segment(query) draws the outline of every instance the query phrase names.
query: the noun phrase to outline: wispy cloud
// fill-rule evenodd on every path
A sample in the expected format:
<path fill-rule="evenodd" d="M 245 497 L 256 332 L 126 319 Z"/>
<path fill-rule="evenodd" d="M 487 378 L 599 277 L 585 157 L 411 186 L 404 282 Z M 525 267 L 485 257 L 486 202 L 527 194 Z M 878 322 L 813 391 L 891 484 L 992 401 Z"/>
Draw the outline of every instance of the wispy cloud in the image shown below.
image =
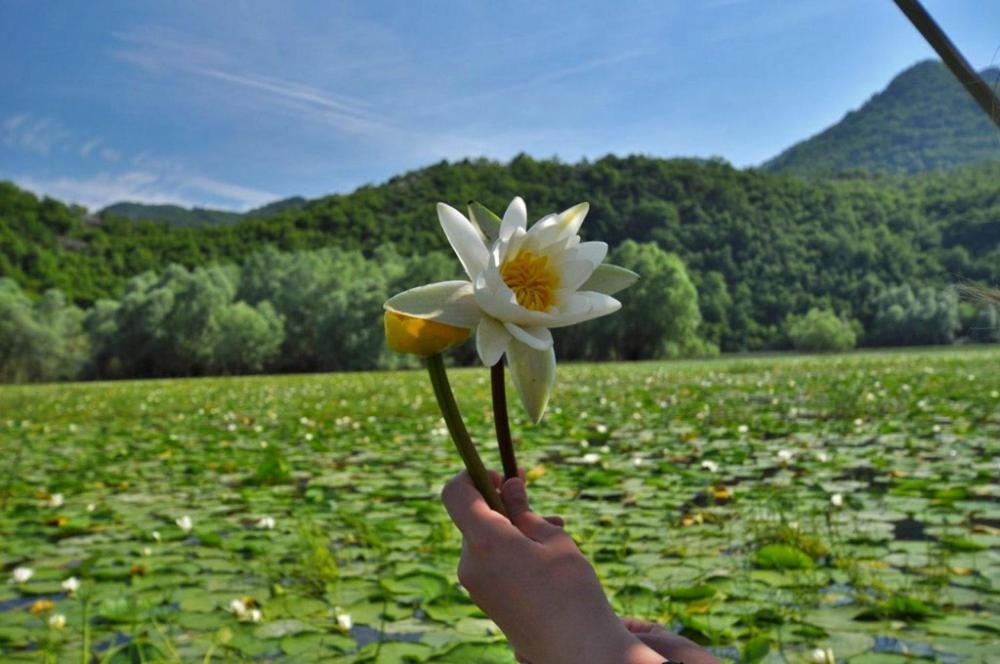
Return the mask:
<path fill-rule="evenodd" d="M 53 149 L 65 143 L 71 137 L 71 132 L 55 119 L 47 117 L 35 117 L 26 113 L 20 113 L 6 118 L 0 125 L 0 140 L 6 146 L 41 155 L 49 155 Z"/>
<path fill-rule="evenodd" d="M 348 133 L 389 129 L 386 121 L 373 113 L 367 103 L 351 96 L 339 94 L 297 81 L 249 71 L 239 65 L 231 54 L 205 44 L 194 38 L 160 27 L 146 27 L 125 32 L 112 33 L 118 45 L 112 52 L 119 59 L 151 72 L 181 74 L 223 82 L 253 95 L 253 103 L 257 109 L 291 110 L 320 119 Z"/>
<path fill-rule="evenodd" d="M 11 178 L 19 185 L 40 194 L 79 204 L 93 210 L 99 209 L 116 202 L 131 201 L 156 204 L 167 203 L 185 206 L 205 205 L 206 198 L 211 199 L 216 207 L 241 210 L 247 210 L 278 198 L 277 194 L 202 176 L 165 174 L 139 169 L 135 169 L 114 173 L 104 172 L 88 177 L 75 177 L 63 176 L 51 178 L 24 175 Z"/>

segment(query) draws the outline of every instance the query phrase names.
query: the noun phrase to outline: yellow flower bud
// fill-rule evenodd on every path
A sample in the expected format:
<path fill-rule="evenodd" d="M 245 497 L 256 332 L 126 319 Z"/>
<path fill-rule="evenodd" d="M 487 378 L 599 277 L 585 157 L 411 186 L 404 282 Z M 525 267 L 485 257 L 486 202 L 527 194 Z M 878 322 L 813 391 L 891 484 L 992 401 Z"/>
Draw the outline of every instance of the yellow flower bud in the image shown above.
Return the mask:
<path fill-rule="evenodd" d="M 404 315 L 393 311 L 386 311 L 384 317 L 385 334 L 390 348 L 398 352 L 427 356 L 439 353 L 466 340 L 470 335 L 469 329 Z"/>

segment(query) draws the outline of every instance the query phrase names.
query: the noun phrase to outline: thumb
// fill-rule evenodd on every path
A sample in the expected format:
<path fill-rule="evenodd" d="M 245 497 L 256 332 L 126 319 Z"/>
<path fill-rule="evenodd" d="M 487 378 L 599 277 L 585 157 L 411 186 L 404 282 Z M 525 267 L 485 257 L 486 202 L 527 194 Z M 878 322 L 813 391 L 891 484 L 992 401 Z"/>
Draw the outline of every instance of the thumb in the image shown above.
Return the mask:
<path fill-rule="evenodd" d="M 513 478 L 504 482 L 501 488 L 501 498 L 512 524 L 516 527 L 526 536 L 536 541 L 541 542 L 555 534 L 563 532 L 559 526 L 553 524 L 531 511 L 524 483 L 521 478 Z"/>

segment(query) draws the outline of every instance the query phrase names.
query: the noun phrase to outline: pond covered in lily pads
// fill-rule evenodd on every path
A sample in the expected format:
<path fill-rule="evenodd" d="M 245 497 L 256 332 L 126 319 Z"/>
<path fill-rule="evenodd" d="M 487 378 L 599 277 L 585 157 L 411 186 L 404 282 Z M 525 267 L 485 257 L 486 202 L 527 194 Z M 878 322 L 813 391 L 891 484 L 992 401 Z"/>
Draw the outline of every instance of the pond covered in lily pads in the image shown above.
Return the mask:
<path fill-rule="evenodd" d="M 0 659 L 7 661 L 97 661 L 173 661 L 514 662 L 500 634 L 458 588 L 455 573 L 460 540 L 437 500 L 440 487 L 459 467 L 423 372 L 404 372 L 0 387 Z M 541 426 L 531 427 L 514 412 L 513 429 L 536 509 L 566 516 L 569 529 L 596 566 L 619 612 L 660 621 L 735 661 L 813 661 L 813 650 L 830 648 L 838 662 L 902 662 L 914 657 L 950 662 L 1000 662 L 1000 349 L 977 349 L 656 363 L 561 366 L 552 408 Z M 490 415 L 488 370 L 452 370 L 455 393 L 487 463 L 497 466 Z"/>

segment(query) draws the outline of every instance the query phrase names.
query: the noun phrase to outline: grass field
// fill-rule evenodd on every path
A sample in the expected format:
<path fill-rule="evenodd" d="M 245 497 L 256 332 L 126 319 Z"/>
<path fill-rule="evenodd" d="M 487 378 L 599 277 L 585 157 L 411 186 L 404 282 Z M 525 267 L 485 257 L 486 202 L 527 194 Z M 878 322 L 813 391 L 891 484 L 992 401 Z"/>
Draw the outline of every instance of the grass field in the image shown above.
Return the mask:
<path fill-rule="evenodd" d="M 23 661 L 103 661 L 207 661 L 212 660 L 513 662 L 502 638 L 460 591 L 454 578 L 460 540 L 436 498 L 443 482 L 460 468 L 423 372 L 409 372 L 0 387 L 0 661 Z M 569 529 L 596 566 L 620 613 L 661 620 L 733 660 L 812 661 L 815 648 L 831 648 L 838 662 L 904 662 L 911 656 L 950 662 L 1000 662 L 1000 348 L 715 360 L 702 362 L 562 366 L 553 406 L 539 428 L 514 419 L 515 438 L 537 510 L 566 516 Z M 452 371 L 455 393 L 488 465 L 498 465 L 492 441 L 487 370 Z M 62 584 L 71 576 L 80 582 L 72 594 Z"/>

